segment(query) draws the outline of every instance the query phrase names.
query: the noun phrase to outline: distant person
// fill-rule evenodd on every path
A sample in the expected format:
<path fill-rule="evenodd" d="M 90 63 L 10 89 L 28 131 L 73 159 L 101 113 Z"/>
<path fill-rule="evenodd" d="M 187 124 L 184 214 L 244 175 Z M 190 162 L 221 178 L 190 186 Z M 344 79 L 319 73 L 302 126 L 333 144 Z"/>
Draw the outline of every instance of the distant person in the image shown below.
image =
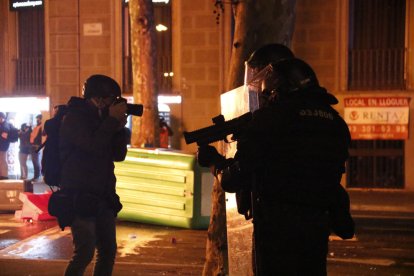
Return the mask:
<path fill-rule="evenodd" d="M 55 123 L 60 122 L 63 117 L 66 113 L 67 109 L 67 105 L 58 105 L 53 107 L 53 118 L 55 117 L 59 119 L 57 120 L 46 120 L 44 124 L 44 127 L 43 134 L 45 137 L 45 139 L 47 139 L 47 135 L 50 134 L 51 131 L 56 130 L 54 131 L 59 130 L 59 127 L 56 127 L 51 124 Z"/>
<path fill-rule="evenodd" d="M 19 131 L 19 141 L 20 139 L 19 148 L 19 156 L 20 170 L 21 174 L 20 175 L 20 179 L 27 179 L 28 177 L 28 171 L 27 160 L 30 153 L 31 155 L 31 149 L 30 136 L 32 131 L 31 127 L 27 124 L 23 123 Z"/>
<path fill-rule="evenodd" d="M 168 148 L 169 146 L 169 137 L 173 135 L 173 132 L 171 128 L 167 123 L 164 118 L 165 117 L 160 117 L 159 121 L 160 131 L 160 147 L 163 148 Z"/>
<path fill-rule="evenodd" d="M 8 139 L 8 135 L 10 128 L 10 124 L 6 121 L 6 117 L 5 113 L 1 112 L 0 113 L 0 180 L 7 179 L 8 179 L 8 171 L 7 154 L 8 148 L 9 150 L 10 143 Z"/>
<path fill-rule="evenodd" d="M 86 81 L 83 88 L 83 94 L 84 98 L 72 97 L 68 104 L 68 110 L 61 125 L 59 136 L 59 150 L 62 168 L 60 184 L 61 190 L 76 195 L 74 205 L 75 216 L 70 224 L 74 248 L 73 255 L 66 269 L 65 275 L 83 275 L 86 268 L 92 260 L 97 249 L 96 262 L 94 268 L 94 275 L 111 275 L 117 250 L 116 235 L 116 217 L 122 206 L 115 189 L 116 183 L 116 178 L 114 174 L 114 161 L 124 161 L 127 151 L 127 134 L 125 130 L 127 106 L 125 101 L 117 102 L 117 98 L 121 96 L 121 90 L 116 81 L 109 77 L 102 75 L 92 75 Z"/>
<path fill-rule="evenodd" d="M 30 136 L 31 151 L 31 155 L 34 171 L 34 175 L 32 179 L 34 181 L 39 180 L 40 176 L 40 153 L 39 151 L 42 144 L 42 137 L 43 133 L 42 126 L 42 115 L 40 114 L 36 116 L 36 125 L 33 129 Z"/>

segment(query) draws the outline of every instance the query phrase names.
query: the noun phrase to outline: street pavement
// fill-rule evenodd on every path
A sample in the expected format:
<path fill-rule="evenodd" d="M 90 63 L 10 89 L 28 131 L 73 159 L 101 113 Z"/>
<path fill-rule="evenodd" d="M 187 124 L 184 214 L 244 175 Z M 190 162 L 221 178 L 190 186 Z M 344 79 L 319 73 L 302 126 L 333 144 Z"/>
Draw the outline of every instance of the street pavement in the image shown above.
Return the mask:
<path fill-rule="evenodd" d="M 206 239 L 206 231 L 159 226 L 119 221 L 117 227 L 117 237 L 118 249 L 114 271 L 114 275 L 200 275 L 203 269 Z M 0 229 L 5 225 L 14 226 L 14 233 L 0 235 L 1 240 L 10 242 L 3 243 L 3 247 L 0 251 L 0 275 L 62 275 L 71 256 L 72 252 L 70 229 L 61 230 L 54 221 L 23 222 L 14 220 L 13 214 L 0 214 Z M 89 265 L 86 275 L 91 275 L 92 265 Z"/>
<path fill-rule="evenodd" d="M 207 231 L 177 228 L 119 221 L 117 227 L 118 252 L 113 275 L 201 275 L 205 258 Z M 27 221 L 15 220 L 13 211 L 0 214 L 0 275 L 62 275 L 71 254 L 71 239 L 69 230 L 61 231 L 57 226 L 55 221 Z M 372 221 L 374 225 L 384 220 L 392 221 L 403 220 L 414 224 L 414 192 L 398 191 L 399 190 L 389 191 L 358 189 L 349 190 L 351 202 L 351 211 L 357 223 L 364 221 Z M 331 254 L 328 258 L 328 271 L 337 271 L 333 268 L 342 262 L 347 262 L 345 258 L 338 258 Z M 341 252 L 353 242 L 339 243 L 332 237 L 334 245 L 339 247 Z M 35 185 L 35 192 L 41 192 L 45 187 L 40 184 Z M 88 267 L 86 275 L 91 275 L 92 265 Z M 346 274 L 329 274 L 333 275 L 348 275 Z M 414 265 L 412 270 L 414 276 Z"/>
<path fill-rule="evenodd" d="M 350 196 L 351 206 L 351 211 L 354 218 L 381 218 L 404 219 L 414 219 L 414 191 L 395 190 L 365 189 L 349 189 L 348 192 Z"/>
<path fill-rule="evenodd" d="M 329 245 L 328 262 L 328 275 L 335 275 L 357 276 L 362 275 L 385 276 L 410 276 L 414 275 L 414 192 L 398 190 L 381 190 L 359 189 L 350 189 L 349 192 L 351 203 L 351 210 L 356 226 L 356 236 L 351 240 L 343 241 L 336 237 L 331 237 L 331 241 Z"/>

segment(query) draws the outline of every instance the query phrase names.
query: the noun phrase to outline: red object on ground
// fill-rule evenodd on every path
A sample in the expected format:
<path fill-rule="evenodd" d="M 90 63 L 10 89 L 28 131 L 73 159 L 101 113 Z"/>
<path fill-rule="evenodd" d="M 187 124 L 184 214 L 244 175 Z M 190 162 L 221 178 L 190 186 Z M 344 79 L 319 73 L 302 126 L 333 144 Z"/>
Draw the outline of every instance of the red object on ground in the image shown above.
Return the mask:
<path fill-rule="evenodd" d="M 51 194 L 50 192 L 42 194 L 35 194 L 28 192 L 24 192 L 19 194 L 19 198 L 23 203 L 22 210 L 15 211 L 15 217 L 20 219 L 24 219 L 43 220 L 52 220 L 57 218 L 51 216 L 48 212 L 48 204 Z"/>

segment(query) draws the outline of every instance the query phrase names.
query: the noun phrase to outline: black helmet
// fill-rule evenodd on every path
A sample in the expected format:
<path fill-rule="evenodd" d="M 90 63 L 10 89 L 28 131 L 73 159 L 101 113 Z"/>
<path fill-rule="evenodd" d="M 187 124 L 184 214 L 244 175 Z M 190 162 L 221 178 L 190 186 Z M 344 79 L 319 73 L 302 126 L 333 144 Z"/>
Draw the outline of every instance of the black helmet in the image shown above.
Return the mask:
<path fill-rule="evenodd" d="M 247 61 L 247 65 L 253 68 L 258 68 L 256 67 L 262 68 L 272 63 L 276 63 L 282 60 L 287 59 L 293 58 L 294 56 L 293 52 L 286 46 L 282 44 L 268 44 L 261 47 L 253 52 L 250 56 Z"/>
<path fill-rule="evenodd" d="M 83 94 L 84 98 L 101 97 L 117 97 L 121 96 L 121 91 L 120 87 L 116 81 L 109 77 L 104 75 L 91 75 L 85 82 L 83 88 Z"/>
<path fill-rule="evenodd" d="M 249 87 L 249 90 L 254 91 L 260 93 L 261 87 L 261 80 L 268 78 L 268 71 L 271 67 L 271 64 L 276 63 L 282 60 L 289 59 L 294 57 L 294 55 L 290 49 L 286 45 L 274 43 L 265 45 L 259 48 L 253 52 L 245 63 L 245 71 L 244 84 Z"/>
<path fill-rule="evenodd" d="M 292 58 L 292 59 L 281 61 L 275 64 L 272 64 L 273 69 L 273 73 L 271 78 L 275 78 L 277 82 L 275 89 L 276 89 L 278 93 L 290 93 L 312 87 L 319 86 L 319 83 L 317 79 L 316 75 L 311 67 L 307 63 L 300 59 Z"/>
<path fill-rule="evenodd" d="M 284 60 L 272 65 L 272 73 L 266 82 L 271 84 L 268 89 L 274 90 L 277 93 L 279 97 L 289 97 L 295 95 L 304 90 L 310 90 L 313 94 L 329 104 L 337 104 L 338 100 L 333 95 L 328 93 L 325 89 L 320 87 L 317 77 L 313 69 L 303 60 L 296 58 L 291 58 L 293 59 Z"/>

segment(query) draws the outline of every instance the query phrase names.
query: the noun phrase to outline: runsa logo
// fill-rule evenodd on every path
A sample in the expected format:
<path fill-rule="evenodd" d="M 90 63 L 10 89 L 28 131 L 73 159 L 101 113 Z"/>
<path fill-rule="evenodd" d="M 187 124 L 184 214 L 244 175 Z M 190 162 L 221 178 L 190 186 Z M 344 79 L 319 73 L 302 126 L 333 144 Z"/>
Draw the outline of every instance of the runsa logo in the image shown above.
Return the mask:
<path fill-rule="evenodd" d="M 353 120 L 357 120 L 359 117 L 359 113 L 356 111 L 352 111 L 350 114 L 350 119 Z"/>

